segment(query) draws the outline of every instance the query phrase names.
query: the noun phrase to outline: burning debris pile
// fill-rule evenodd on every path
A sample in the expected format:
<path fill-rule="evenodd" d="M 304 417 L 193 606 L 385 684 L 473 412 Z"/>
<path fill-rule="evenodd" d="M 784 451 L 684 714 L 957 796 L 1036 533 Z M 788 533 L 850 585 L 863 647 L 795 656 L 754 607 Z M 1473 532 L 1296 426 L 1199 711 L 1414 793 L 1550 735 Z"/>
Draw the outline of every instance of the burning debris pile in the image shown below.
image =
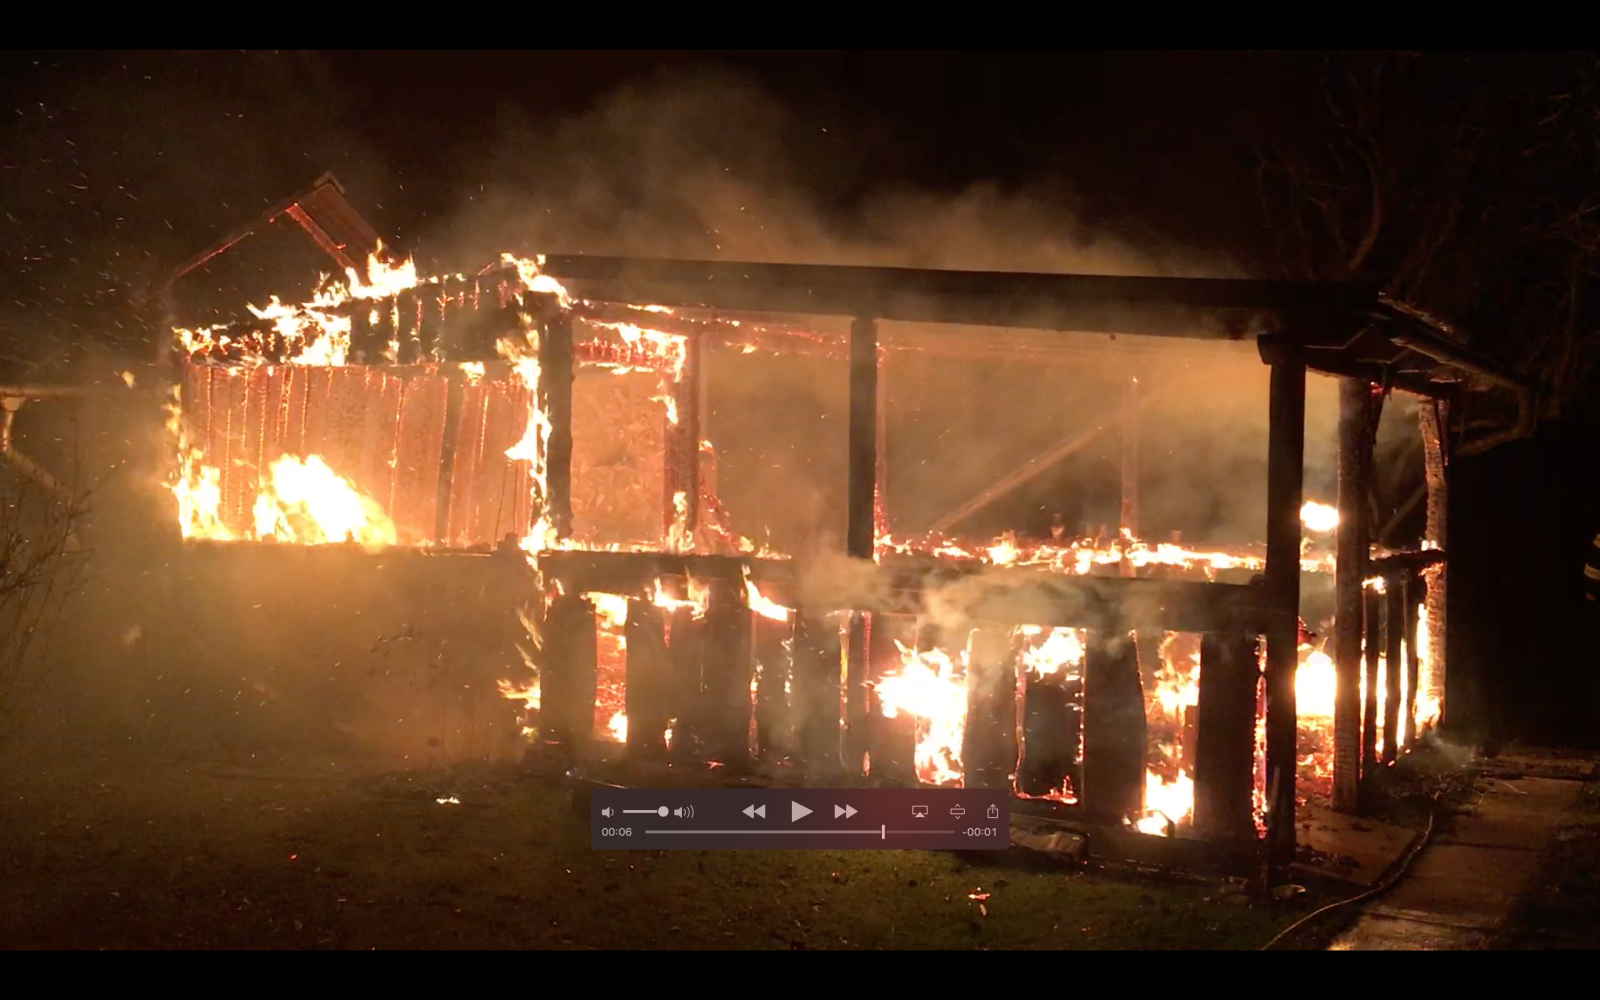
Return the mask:
<path fill-rule="evenodd" d="M 410 547 L 443 555 L 519 551 L 530 569 L 523 679 L 503 678 L 499 693 L 522 706 L 527 735 L 573 745 L 607 739 L 641 755 L 724 763 L 804 761 L 906 781 L 1008 785 L 1021 797 L 1097 807 L 1147 833 L 1168 834 L 1195 824 L 1204 746 L 1202 664 L 1243 678 L 1234 709 L 1247 736 L 1249 814 L 1259 824 L 1265 800 L 1263 654 L 1253 635 L 1231 645 L 1201 637 L 1227 615 L 1194 612 L 1192 631 L 1162 624 L 1154 608 L 1139 622 L 1096 611 L 1097 629 L 1053 620 L 1064 606 L 1149 578 L 1200 588 L 1228 581 L 1229 620 L 1248 620 L 1249 580 L 1266 569 L 1265 548 L 1208 550 L 1137 538 L 1024 540 L 889 537 L 879 510 L 867 589 L 816 579 L 819 569 L 734 535 L 716 492 L 716 451 L 700 435 L 700 353 L 711 345 L 750 351 L 788 344 L 825 348 L 828 338 L 760 317 L 701 316 L 661 306 L 585 301 L 543 270 L 541 260 L 506 257 L 475 275 L 432 278 L 373 253 L 363 274 L 352 268 L 297 306 L 272 299 L 235 323 L 175 331 L 177 379 L 168 422 L 177 453 L 172 487 L 181 534 L 195 541 Z M 1425 625 L 1372 653 L 1362 697 L 1382 714 L 1395 699 L 1388 661 L 1403 662 L 1398 700 L 1413 707 L 1403 741 L 1437 721 L 1439 686 Z M 1326 794 L 1335 675 L 1321 640 L 1303 630 L 1296 681 L 1303 794 Z M 1333 555 L 1313 542 L 1337 528 L 1337 511 L 1313 501 L 1302 508 L 1301 571 L 1331 573 Z M 993 616 L 993 588 L 1024 595 Z M 1204 605 L 1200 590 L 1171 591 Z"/>

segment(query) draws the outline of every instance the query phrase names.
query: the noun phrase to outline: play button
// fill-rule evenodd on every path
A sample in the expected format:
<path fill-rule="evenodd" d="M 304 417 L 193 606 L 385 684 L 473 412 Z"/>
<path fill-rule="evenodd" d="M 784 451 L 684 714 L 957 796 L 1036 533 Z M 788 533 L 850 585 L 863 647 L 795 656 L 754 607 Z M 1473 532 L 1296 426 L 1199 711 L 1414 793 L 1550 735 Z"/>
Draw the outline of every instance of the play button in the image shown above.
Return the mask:
<path fill-rule="evenodd" d="M 745 808 L 743 812 L 748 818 L 765 818 L 765 804 L 760 805 L 752 805 Z"/>
<path fill-rule="evenodd" d="M 794 822 L 802 818 L 811 814 L 812 810 L 797 802 L 791 802 L 791 821 Z"/>
<path fill-rule="evenodd" d="M 847 818 L 852 817 L 858 812 L 852 806 L 840 806 L 836 805 L 834 808 L 834 814 L 835 818 Z"/>

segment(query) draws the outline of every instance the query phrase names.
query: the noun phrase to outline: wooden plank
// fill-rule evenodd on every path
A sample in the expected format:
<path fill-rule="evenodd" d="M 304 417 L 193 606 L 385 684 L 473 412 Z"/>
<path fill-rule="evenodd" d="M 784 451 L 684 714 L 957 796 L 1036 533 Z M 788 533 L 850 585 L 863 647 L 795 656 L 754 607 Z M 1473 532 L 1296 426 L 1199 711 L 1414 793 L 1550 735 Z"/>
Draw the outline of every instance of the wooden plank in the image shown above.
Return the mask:
<path fill-rule="evenodd" d="M 965 786 L 977 788 L 1008 788 L 1017 765 L 1018 751 L 1016 744 L 1016 652 L 1010 628 L 980 627 L 970 633 L 968 642 L 967 717 L 961 754 L 965 770 Z"/>
<path fill-rule="evenodd" d="M 1403 583 L 1405 608 L 1403 640 L 1406 652 L 1407 693 L 1404 709 L 1404 738 L 1407 746 L 1414 746 L 1416 738 L 1416 708 L 1420 669 L 1420 651 L 1417 644 L 1419 612 L 1426 590 L 1424 580 L 1420 572 L 1408 576 Z"/>
<path fill-rule="evenodd" d="M 1371 383 L 1356 379 L 1341 380 L 1338 432 L 1338 495 L 1339 521 L 1336 540 L 1334 657 L 1336 676 L 1332 805 L 1338 811 L 1353 812 L 1358 808 L 1362 765 L 1360 676 L 1363 614 L 1362 589 L 1368 570 L 1370 531 L 1368 502 L 1376 426 L 1371 398 Z"/>
<path fill-rule="evenodd" d="M 669 617 L 668 652 L 670 675 L 672 738 L 670 749 L 671 757 L 678 760 L 695 760 L 708 751 L 708 716 L 703 679 L 704 662 L 708 653 L 708 633 L 705 621 L 688 608 L 674 608 Z"/>
<path fill-rule="evenodd" d="M 793 643 L 795 723 L 802 756 L 809 774 L 820 777 L 835 776 L 840 770 L 841 721 L 840 706 L 841 652 L 839 622 L 831 615 L 814 616 L 797 610 Z"/>
<path fill-rule="evenodd" d="M 790 646 L 793 634 L 791 621 L 758 616 L 755 620 L 755 645 L 757 690 L 755 707 L 757 756 L 769 762 L 781 762 L 795 752 L 795 737 L 791 707 L 792 661 Z"/>
<path fill-rule="evenodd" d="M 546 615 L 543 646 L 539 660 L 541 691 L 541 720 L 547 739 L 577 750 L 594 739 L 594 708 L 597 681 L 596 672 L 597 637 L 594 609 L 589 602 L 576 595 L 560 595 L 553 600 Z"/>
<path fill-rule="evenodd" d="M 1364 592 L 1365 636 L 1364 684 L 1365 694 L 1362 713 L 1361 758 L 1363 777 L 1369 777 L 1375 772 L 1378 760 L 1377 751 L 1379 728 L 1377 697 L 1378 686 L 1381 682 L 1379 660 L 1381 654 L 1383 594 L 1369 588 Z"/>
<path fill-rule="evenodd" d="M 545 301 L 538 303 L 540 331 L 539 344 L 542 403 L 550 424 L 546 456 L 547 507 L 556 536 L 563 539 L 570 537 L 572 525 L 571 483 L 572 433 L 572 395 L 574 372 L 571 318 L 553 302 L 541 296 Z"/>
<path fill-rule="evenodd" d="M 1081 800 L 1086 809 L 1112 825 L 1142 812 L 1147 733 L 1137 648 L 1129 631 L 1125 629 L 1091 630 L 1086 643 L 1084 674 L 1083 766 L 1084 782 Z"/>
<path fill-rule="evenodd" d="M 626 650 L 626 678 L 624 694 L 628 723 L 627 742 L 629 755 L 651 759 L 662 757 L 665 752 L 665 733 L 670 722 L 669 667 L 666 634 L 666 616 L 663 610 L 645 599 L 629 600 L 625 628 Z"/>
<path fill-rule="evenodd" d="M 720 581 L 711 585 L 706 616 L 706 650 L 702 672 L 708 717 L 709 748 L 724 765 L 736 772 L 747 768 L 750 760 L 749 732 L 752 719 L 752 683 L 754 670 L 753 621 L 743 583 Z"/>
<path fill-rule="evenodd" d="M 1194 762 L 1195 801 L 1194 826 L 1199 833 L 1229 839 L 1253 838 L 1252 795 L 1254 780 L 1257 690 L 1261 675 L 1259 636 L 1211 633 L 1202 638 L 1198 713 L 1199 717 Z"/>

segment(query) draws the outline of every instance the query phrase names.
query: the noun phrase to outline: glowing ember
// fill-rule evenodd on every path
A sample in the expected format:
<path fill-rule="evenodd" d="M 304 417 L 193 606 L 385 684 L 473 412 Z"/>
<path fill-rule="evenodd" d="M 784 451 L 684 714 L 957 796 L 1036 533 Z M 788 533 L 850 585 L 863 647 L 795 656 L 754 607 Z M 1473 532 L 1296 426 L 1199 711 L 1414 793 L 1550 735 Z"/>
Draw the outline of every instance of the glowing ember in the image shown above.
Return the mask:
<path fill-rule="evenodd" d="M 749 570 L 746 566 L 744 573 L 747 599 L 750 609 L 759 616 L 778 622 L 786 622 L 790 620 L 791 610 L 775 602 L 764 596 L 751 578 Z"/>
<path fill-rule="evenodd" d="M 612 738 L 621 743 L 625 743 L 627 739 L 627 719 L 625 713 L 617 712 L 610 718 L 607 728 Z"/>
<path fill-rule="evenodd" d="M 628 608 L 628 598 L 611 593 L 591 592 L 583 595 L 584 599 L 590 602 L 595 609 L 598 627 L 611 630 L 622 629 L 626 624 Z"/>

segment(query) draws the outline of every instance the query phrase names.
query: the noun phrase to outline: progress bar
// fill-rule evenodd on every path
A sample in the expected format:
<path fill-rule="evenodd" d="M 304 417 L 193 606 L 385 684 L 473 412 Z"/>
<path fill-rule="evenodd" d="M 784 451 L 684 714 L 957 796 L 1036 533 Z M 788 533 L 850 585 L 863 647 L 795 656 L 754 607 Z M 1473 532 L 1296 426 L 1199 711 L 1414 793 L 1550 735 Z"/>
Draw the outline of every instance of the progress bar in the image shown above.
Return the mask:
<path fill-rule="evenodd" d="M 936 835 L 951 836 L 957 832 L 952 830 L 889 830 L 880 827 L 880 830 L 830 830 L 826 829 L 808 830 L 647 830 L 643 832 L 647 835 L 795 835 L 818 836 L 847 835 L 867 835 L 883 837 L 890 835 Z"/>

